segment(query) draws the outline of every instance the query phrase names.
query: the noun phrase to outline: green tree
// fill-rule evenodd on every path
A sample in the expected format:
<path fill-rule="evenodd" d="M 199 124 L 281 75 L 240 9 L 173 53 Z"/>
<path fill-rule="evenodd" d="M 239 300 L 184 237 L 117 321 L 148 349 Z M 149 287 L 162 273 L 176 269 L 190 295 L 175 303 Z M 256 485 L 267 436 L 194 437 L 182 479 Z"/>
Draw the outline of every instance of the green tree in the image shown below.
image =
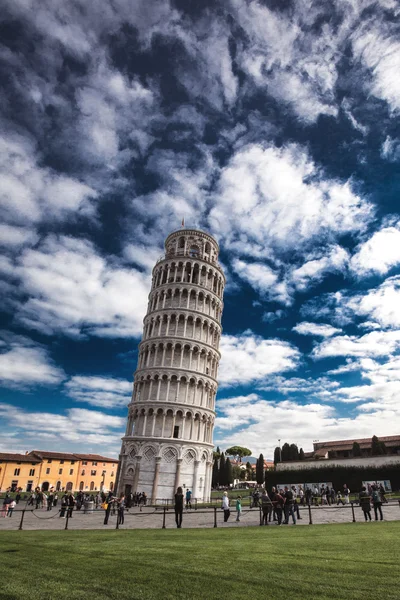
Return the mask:
<path fill-rule="evenodd" d="M 212 479 L 212 487 L 215 488 L 219 485 L 219 459 L 215 459 L 213 464 Z"/>
<path fill-rule="evenodd" d="M 227 455 L 232 456 L 241 461 L 243 457 L 251 456 L 251 450 L 247 448 L 239 446 L 234 446 L 232 447 L 227 449 L 226 452 Z"/>
<path fill-rule="evenodd" d="M 372 438 L 371 448 L 372 454 L 373 456 L 377 456 L 381 455 L 386 454 L 387 450 L 385 445 L 384 442 L 381 442 L 378 437 L 374 435 Z"/>
<path fill-rule="evenodd" d="M 242 470 L 239 466 L 235 465 L 232 465 L 233 477 L 234 481 L 235 479 L 239 479 L 241 478 Z"/>
<path fill-rule="evenodd" d="M 252 466 L 250 462 L 247 462 L 246 465 L 246 478 L 248 481 L 252 481 L 253 479 L 253 471 Z"/>
<path fill-rule="evenodd" d="M 299 453 L 298 446 L 294 443 L 290 445 L 290 460 L 298 460 L 299 457 Z"/>
<path fill-rule="evenodd" d="M 262 485 L 264 481 L 264 459 L 263 454 L 260 454 L 260 455 L 257 461 L 256 470 L 256 480 L 259 485 Z"/>
<path fill-rule="evenodd" d="M 355 441 L 353 444 L 352 449 L 352 453 L 354 457 L 360 457 L 361 455 L 361 448 L 358 442 Z"/>
<path fill-rule="evenodd" d="M 299 460 L 303 461 L 304 459 L 305 461 L 305 456 L 303 448 L 300 448 L 299 455 Z"/>
<path fill-rule="evenodd" d="M 281 458 L 283 462 L 291 460 L 291 449 L 289 444 L 288 443 L 284 443 L 281 450 Z"/>
<path fill-rule="evenodd" d="M 281 461 L 281 451 L 280 447 L 276 447 L 274 451 L 274 461 L 275 465 Z"/>
<path fill-rule="evenodd" d="M 225 457 L 224 452 L 222 452 L 220 457 L 219 468 L 219 485 L 223 486 L 226 485 L 225 476 Z"/>
<path fill-rule="evenodd" d="M 225 485 L 232 485 L 234 477 L 233 476 L 233 470 L 231 462 L 229 458 L 227 458 L 225 462 Z"/>

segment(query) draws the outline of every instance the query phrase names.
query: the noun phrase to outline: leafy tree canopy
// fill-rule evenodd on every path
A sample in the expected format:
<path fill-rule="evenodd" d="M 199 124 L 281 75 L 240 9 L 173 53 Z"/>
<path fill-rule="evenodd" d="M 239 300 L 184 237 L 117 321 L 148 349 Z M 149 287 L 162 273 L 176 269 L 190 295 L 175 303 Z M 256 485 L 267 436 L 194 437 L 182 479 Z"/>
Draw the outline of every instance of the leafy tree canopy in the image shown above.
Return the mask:
<path fill-rule="evenodd" d="M 232 447 L 227 449 L 226 452 L 227 455 L 236 457 L 240 458 L 240 461 L 243 457 L 250 456 L 252 454 L 251 450 L 245 447 L 238 446 L 234 446 Z"/>

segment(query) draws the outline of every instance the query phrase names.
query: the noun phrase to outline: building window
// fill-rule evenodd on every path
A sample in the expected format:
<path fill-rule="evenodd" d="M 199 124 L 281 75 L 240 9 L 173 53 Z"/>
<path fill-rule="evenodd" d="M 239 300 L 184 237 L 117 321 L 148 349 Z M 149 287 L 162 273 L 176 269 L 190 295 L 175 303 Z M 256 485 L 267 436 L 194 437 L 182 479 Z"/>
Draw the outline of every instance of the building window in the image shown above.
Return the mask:
<path fill-rule="evenodd" d="M 71 461 L 71 465 L 74 465 L 75 463 L 75 461 Z"/>
<path fill-rule="evenodd" d="M 85 474 L 85 470 L 84 468 L 81 472 L 81 475 L 84 476 Z"/>
<path fill-rule="evenodd" d="M 103 463 L 103 467 L 107 466 L 106 465 L 106 463 Z"/>
<path fill-rule="evenodd" d="M 114 471 L 111 472 L 111 477 L 114 477 Z"/>
<path fill-rule="evenodd" d="M 29 474 L 29 476 L 34 476 L 35 474 L 35 469 L 30 469 Z"/>
<path fill-rule="evenodd" d="M 95 470 L 91 470 L 91 476 L 96 476 L 97 471 Z"/>
<path fill-rule="evenodd" d="M 61 469 L 63 468 L 59 469 L 59 474 L 60 476 L 63 472 L 63 469 Z"/>
<path fill-rule="evenodd" d="M 48 459 L 47 462 L 48 464 L 52 463 L 52 459 Z"/>
<path fill-rule="evenodd" d="M 46 473 L 47 475 L 50 474 L 50 468 L 46 468 Z"/>
<path fill-rule="evenodd" d="M 64 464 L 64 460 L 60 460 L 60 464 Z"/>
<path fill-rule="evenodd" d="M 14 471 L 14 476 L 19 476 L 20 474 L 20 469 L 18 468 L 17 467 Z"/>
<path fill-rule="evenodd" d="M 82 465 L 86 465 L 85 466 L 87 465 L 87 461 L 82 461 Z"/>
<path fill-rule="evenodd" d="M 70 469 L 69 474 L 72 475 L 74 471 L 74 469 Z"/>
<path fill-rule="evenodd" d="M 15 492 L 18 486 L 18 480 L 13 480 L 11 483 L 11 491 L 14 492 Z"/>
<path fill-rule="evenodd" d="M 179 436 L 179 426 L 174 426 L 173 438 L 178 438 Z"/>
<path fill-rule="evenodd" d="M 90 491 L 93 491 L 94 489 L 94 482 L 91 482 L 90 485 Z"/>
<path fill-rule="evenodd" d="M 97 462 L 92 462 L 92 466 L 97 466 Z"/>
<path fill-rule="evenodd" d="M 33 482 L 32 480 L 28 480 L 26 490 L 26 492 L 31 492 L 33 487 Z"/>

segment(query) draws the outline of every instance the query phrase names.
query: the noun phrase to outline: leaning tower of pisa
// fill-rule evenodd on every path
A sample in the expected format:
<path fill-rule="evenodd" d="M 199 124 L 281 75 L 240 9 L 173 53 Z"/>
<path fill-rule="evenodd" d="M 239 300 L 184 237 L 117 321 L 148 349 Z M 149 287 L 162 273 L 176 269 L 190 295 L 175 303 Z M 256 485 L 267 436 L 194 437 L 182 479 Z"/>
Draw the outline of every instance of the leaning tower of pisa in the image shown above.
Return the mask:
<path fill-rule="evenodd" d="M 165 254 L 154 266 L 147 313 L 144 319 L 143 337 L 139 347 L 138 365 L 135 373 L 132 400 L 129 406 L 127 428 L 122 444 L 118 482 L 118 492 L 145 492 L 153 503 L 172 498 L 178 485 L 192 491 L 192 497 L 200 501 L 209 501 L 211 484 L 213 437 L 218 366 L 220 358 L 219 347 L 225 278 L 218 261 L 219 244 L 208 233 L 194 229 L 182 229 L 170 234 L 165 241 Z"/>

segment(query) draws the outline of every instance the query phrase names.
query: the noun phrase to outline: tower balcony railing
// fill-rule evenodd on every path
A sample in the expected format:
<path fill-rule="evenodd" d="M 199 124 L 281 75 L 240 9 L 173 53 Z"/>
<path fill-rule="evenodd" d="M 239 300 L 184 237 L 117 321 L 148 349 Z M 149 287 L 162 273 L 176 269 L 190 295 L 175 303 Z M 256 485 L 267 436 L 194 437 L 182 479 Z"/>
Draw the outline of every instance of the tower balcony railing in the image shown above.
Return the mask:
<path fill-rule="evenodd" d="M 185 257 L 185 258 L 201 260 L 217 267 L 222 270 L 222 267 L 218 261 L 213 259 L 206 255 L 202 256 L 198 253 L 194 253 L 189 251 L 181 250 L 177 250 L 179 251 L 170 252 L 160 256 L 156 261 L 156 265 L 161 262 L 167 259 L 172 259 Z"/>

